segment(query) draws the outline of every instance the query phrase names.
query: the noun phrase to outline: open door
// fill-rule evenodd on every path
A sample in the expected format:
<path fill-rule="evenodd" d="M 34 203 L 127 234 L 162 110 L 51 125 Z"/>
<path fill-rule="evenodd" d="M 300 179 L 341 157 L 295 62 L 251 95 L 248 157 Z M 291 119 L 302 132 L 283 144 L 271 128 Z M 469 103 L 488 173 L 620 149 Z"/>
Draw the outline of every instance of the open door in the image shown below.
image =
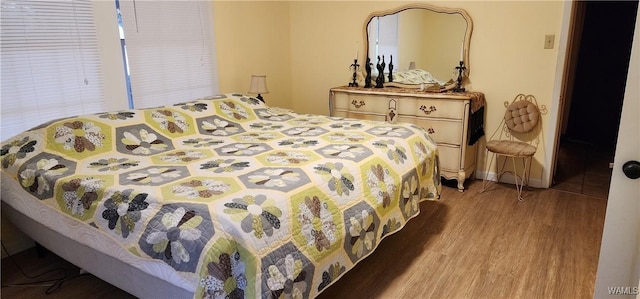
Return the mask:
<path fill-rule="evenodd" d="M 615 154 L 613 171 L 609 194 L 594 293 L 594 298 L 614 297 L 619 298 L 623 295 L 638 296 L 638 289 L 640 278 L 640 178 L 634 179 L 628 178 L 622 169 L 624 164 L 629 161 L 640 161 L 640 84 L 640 22 L 636 11 L 636 20 L 629 68 Z"/>

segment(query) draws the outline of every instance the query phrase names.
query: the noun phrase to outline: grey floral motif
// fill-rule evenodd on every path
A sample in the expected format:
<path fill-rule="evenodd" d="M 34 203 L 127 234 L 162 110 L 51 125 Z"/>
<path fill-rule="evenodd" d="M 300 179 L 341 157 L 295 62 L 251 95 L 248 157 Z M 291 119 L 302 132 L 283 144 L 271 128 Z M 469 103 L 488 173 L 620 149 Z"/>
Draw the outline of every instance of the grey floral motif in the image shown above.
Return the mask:
<path fill-rule="evenodd" d="M 207 155 L 199 151 L 178 151 L 176 152 L 168 153 L 164 155 L 160 156 L 160 160 L 168 163 L 189 162 L 201 159 Z"/>
<path fill-rule="evenodd" d="M 218 145 L 225 142 L 222 140 L 218 140 L 211 138 L 192 138 L 184 141 L 183 142 L 184 145 L 187 145 L 198 148 L 199 147 L 209 147 L 213 146 Z"/>
<path fill-rule="evenodd" d="M 176 112 L 169 110 L 164 109 L 160 110 L 154 110 L 151 114 L 152 119 L 158 123 L 161 128 L 166 130 L 172 133 L 183 133 L 189 129 L 189 124 L 184 116 Z"/>
<path fill-rule="evenodd" d="M 272 109 L 255 109 L 256 112 L 259 118 L 267 120 L 276 121 L 285 121 L 291 119 L 292 117 L 290 114 L 286 113 L 279 112 Z"/>
<path fill-rule="evenodd" d="M 277 130 L 275 131 L 282 129 L 284 126 L 281 124 L 266 122 L 264 123 L 254 123 L 250 124 L 250 127 L 257 130 L 267 131 L 272 130 L 270 131 Z"/>
<path fill-rule="evenodd" d="M 407 158 L 406 149 L 400 145 L 396 145 L 395 140 L 389 139 L 391 140 L 382 140 L 374 142 L 373 141 L 373 145 L 385 151 L 388 158 L 393 161 L 397 164 L 403 164 Z"/>
<path fill-rule="evenodd" d="M 388 223 L 384 225 L 382 230 L 381 237 L 383 237 L 389 234 L 390 233 L 395 231 L 401 228 L 401 223 L 395 218 L 391 218 L 386 222 Z"/>
<path fill-rule="evenodd" d="M 261 101 L 256 98 L 252 97 L 248 97 L 240 95 L 234 95 L 236 96 L 240 96 L 240 100 L 243 102 L 253 105 L 264 105 L 262 101 Z"/>
<path fill-rule="evenodd" d="M 149 132 L 145 129 L 132 129 L 123 133 L 123 137 L 121 140 L 122 144 L 124 144 L 126 149 L 132 153 L 138 155 L 148 155 L 154 153 L 163 151 L 167 149 L 168 145 L 155 134 Z"/>
<path fill-rule="evenodd" d="M 417 155 L 420 162 L 420 164 L 419 168 L 422 176 L 426 175 L 426 173 L 430 166 L 429 163 L 428 154 L 429 156 L 430 151 L 425 145 L 425 144 L 421 142 L 418 142 L 414 144 L 414 151 Z"/>
<path fill-rule="evenodd" d="M 235 134 L 242 131 L 241 127 L 236 124 L 227 121 L 223 119 L 215 118 L 203 120 L 200 126 L 201 130 L 209 134 L 217 136 L 227 136 Z"/>
<path fill-rule="evenodd" d="M 195 273 L 201 255 L 207 243 L 215 233 L 209 212 L 206 205 L 185 203 L 165 204 L 147 223 L 144 231 L 138 240 L 138 244 L 143 252 L 152 258 L 161 260 L 178 271 Z"/>
<path fill-rule="evenodd" d="M 318 136 L 327 132 L 326 130 L 319 127 L 295 127 L 282 132 L 290 136 Z"/>
<path fill-rule="evenodd" d="M 357 160 L 361 156 L 368 154 L 370 154 L 370 152 L 366 150 L 362 146 L 350 144 L 340 144 L 336 145 L 332 145 L 321 150 L 324 155 L 326 156 L 342 158 L 348 158 L 353 160 Z"/>
<path fill-rule="evenodd" d="M 271 153 L 266 157 L 266 161 L 271 163 L 283 165 L 296 165 L 301 163 L 308 162 L 312 157 L 306 153 L 296 152 L 290 152 L 278 151 L 280 152 Z"/>
<path fill-rule="evenodd" d="M 133 189 L 128 189 L 121 192 L 119 191 L 114 192 L 104 203 L 105 210 L 102 213 L 102 218 L 108 221 L 108 228 L 115 231 L 118 234 L 122 235 L 123 238 L 127 238 L 131 232 L 135 230 L 136 223 L 140 221 L 142 213 L 149 205 L 146 201 L 148 194 L 144 193 L 140 193 L 132 196 Z"/>
<path fill-rule="evenodd" d="M 318 286 L 318 288 L 317 288 L 319 292 L 325 288 L 338 278 L 340 275 L 346 271 L 346 267 L 342 265 L 338 262 L 334 263 L 336 264 L 331 264 L 327 270 L 322 273 L 322 281 Z"/>
<path fill-rule="evenodd" d="M 328 186 L 331 191 L 335 191 L 339 195 L 349 195 L 349 191 L 354 191 L 354 176 L 350 173 L 350 169 L 344 168 L 344 165 L 340 162 L 335 163 L 329 162 L 328 163 L 317 165 L 319 166 L 314 167 L 317 173 L 321 175 L 324 181 L 328 183 Z"/>
<path fill-rule="evenodd" d="M 244 169 L 250 166 L 250 163 L 245 161 L 240 161 L 233 159 L 219 159 L 207 162 L 201 165 L 200 169 L 211 169 L 215 173 L 219 173 L 232 172 Z"/>
<path fill-rule="evenodd" d="M 410 131 L 405 128 L 398 126 L 380 126 L 372 129 L 367 132 L 380 136 L 382 136 L 403 137 L 411 133 Z"/>
<path fill-rule="evenodd" d="M 207 275 L 200 280 L 200 284 L 204 290 L 203 298 L 208 299 L 217 299 L 221 298 L 238 299 L 243 299 L 248 284 L 245 271 L 245 263 L 241 261 L 240 253 L 236 251 L 231 254 L 223 253 L 218 256 L 219 262 L 210 262 L 207 266 Z"/>
<path fill-rule="evenodd" d="M 366 137 L 363 135 L 359 133 L 348 133 L 336 132 L 338 133 L 333 133 L 328 137 L 330 141 L 335 142 L 343 142 L 360 143 L 364 141 Z"/>
<path fill-rule="evenodd" d="M 139 165 L 140 161 L 135 161 L 124 158 L 116 159 L 118 158 L 108 158 L 106 159 L 100 159 L 95 162 L 91 162 L 89 165 L 90 168 L 98 168 L 98 171 L 102 172 L 113 171 L 117 171 L 121 169 L 127 169 L 131 167 L 135 167 Z"/>
<path fill-rule="evenodd" d="M 346 122 L 341 122 L 339 123 L 334 123 L 330 125 L 331 128 L 336 129 L 352 130 L 356 129 L 360 129 L 364 127 L 362 123 Z"/>
<path fill-rule="evenodd" d="M 297 138 L 293 139 L 289 139 L 283 140 L 278 143 L 281 146 L 290 146 L 293 148 L 302 148 L 307 147 L 314 146 L 318 144 L 318 140 L 313 140 L 301 138 Z"/>
<path fill-rule="evenodd" d="M 164 167 L 152 167 L 140 170 L 126 174 L 126 179 L 131 182 L 134 182 L 140 184 L 154 184 L 156 185 L 165 182 L 172 181 L 175 179 L 183 176 L 181 171 L 176 168 Z"/>
<path fill-rule="evenodd" d="M 101 128 L 92 122 L 85 122 L 77 120 L 76 121 L 66 122 L 63 125 L 56 127 L 55 132 L 53 137 L 57 143 L 62 143 L 65 150 L 75 149 L 74 150 L 79 153 L 86 151 L 84 150 L 93 151 L 98 147 L 101 147 L 106 136 L 101 132 Z"/>
<path fill-rule="evenodd" d="M 112 120 L 124 120 L 135 117 L 135 112 L 127 111 L 120 111 L 118 112 L 112 112 L 102 113 L 98 114 L 99 119 L 100 118 Z"/>
<path fill-rule="evenodd" d="M 280 226 L 280 219 L 282 212 L 279 208 L 275 206 L 275 201 L 271 199 L 267 199 L 266 195 L 257 195 L 255 196 L 247 195 L 241 198 L 233 198 L 232 202 L 223 204 L 225 205 L 224 213 L 231 215 L 233 220 L 240 222 L 242 230 L 247 233 L 253 232 L 256 238 L 261 238 L 265 235 L 272 236 L 274 232 L 274 228 L 279 230 Z"/>
<path fill-rule="evenodd" d="M 192 257 L 185 244 L 199 239 L 202 234 L 201 230 L 197 228 L 203 221 L 203 217 L 199 215 L 193 210 L 188 210 L 183 207 L 179 207 L 173 211 L 164 213 L 160 219 L 156 221 L 154 225 L 147 226 L 154 229 L 143 240 L 152 245 L 153 250 L 157 253 L 161 253 L 165 259 L 177 264 L 186 263 L 190 262 Z"/>
<path fill-rule="evenodd" d="M 215 195 L 219 195 L 224 193 L 230 190 L 232 188 L 228 184 L 218 180 L 210 179 L 198 180 L 200 179 L 194 179 L 187 182 L 182 183 L 173 187 L 171 192 L 177 196 L 184 197 L 189 199 L 204 198 L 209 198 Z"/>
<path fill-rule="evenodd" d="M 247 133 L 240 136 L 239 139 L 245 142 L 260 142 L 269 141 L 277 138 L 279 136 L 278 135 L 272 132 L 262 132 L 260 133 Z"/>
<path fill-rule="evenodd" d="M 312 127 L 317 126 L 325 122 L 325 120 L 323 119 L 310 114 L 304 114 L 306 115 L 301 115 L 298 117 L 289 121 L 292 125 L 299 126 L 307 126 Z"/>
<path fill-rule="evenodd" d="M 68 171 L 68 167 L 60 163 L 58 159 L 54 158 L 43 158 L 36 161 L 36 163 L 28 164 L 19 174 L 20 183 L 26 190 L 42 199 L 46 198 L 53 191 L 52 189 L 54 182 L 54 178 L 61 176 Z"/>
<path fill-rule="evenodd" d="M 284 259 L 284 273 L 275 265 L 270 265 L 268 268 L 268 272 L 267 285 L 272 292 L 272 298 L 305 298 L 304 294 L 307 292 L 308 285 L 304 278 L 311 273 L 306 273 L 302 261 L 294 258 L 291 254 L 287 254 Z"/>
<path fill-rule="evenodd" d="M 192 112 L 202 112 L 207 110 L 208 108 L 206 103 L 190 102 L 188 103 L 180 103 L 173 105 L 175 106 L 179 106 L 181 109 L 186 110 Z"/>
<path fill-rule="evenodd" d="M 229 145 L 216 150 L 223 154 L 227 154 L 239 156 L 252 156 L 270 149 L 270 148 L 265 145 L 261 144 L 247 143 L 238 143 Z"/>
<path fill-rule="evenodd" d="M 376 240 L 375 235 L 375 230 L 374 219 L 368 210 L 363 210 L 359 216 L 360 217 L 350 217 L 349 220 L 350 227 L 349 228 L 349 234 L 351 238 L 352 249 L 351 250 L 351 254 L 355 255 L 358 259 L 363 257 L 366 253 L 370 252 L 374 249 Z"/>
<path fill-rule="evenodd" d="M 300 174 L 290 170 L 280 169 L 275 169 L 267 168 L 248 176 L 250 182 L 258 185 L 262 185 L 266 187 L 286 187 L 290 183 L 297 183 L 300 179 Z"/>
<path fill-rule="evenodd" d="M 418 211 L 418 206 L 420 199 L 420 190 L 417 179 L 416 174 L 412 174 L 408 179 L 403 181 L 401 197 L 400 207 L 405 218 L 415 215 Z"/>
<path fill-rule="evenodd" d="M 17 139 L 7 143 L 0 148 L 0 155 L 2 158 L 2 167 L 7 168 L 13 165 L 18 160 L 26 158 L 27 153 L 31 153 L 35 150 L 36 140 L 31 140 L 29 136 L 26 136 L 21 139 Z"/>

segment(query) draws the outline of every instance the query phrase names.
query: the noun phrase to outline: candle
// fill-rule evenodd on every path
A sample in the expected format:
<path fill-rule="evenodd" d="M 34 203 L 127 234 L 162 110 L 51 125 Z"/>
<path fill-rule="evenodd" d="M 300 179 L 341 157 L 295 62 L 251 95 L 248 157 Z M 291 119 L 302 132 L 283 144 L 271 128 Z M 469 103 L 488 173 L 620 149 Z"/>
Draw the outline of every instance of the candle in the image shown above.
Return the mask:
<path fill-rule="evenodd" d="M 460 56 L 460 61 L 464 61 L 464 42 L 461 43 Z"/>
<path fill-rule="evenodd" d="M 356 49 L 355 60 L 359 59 L 358 58 L 358 49 Z"/>

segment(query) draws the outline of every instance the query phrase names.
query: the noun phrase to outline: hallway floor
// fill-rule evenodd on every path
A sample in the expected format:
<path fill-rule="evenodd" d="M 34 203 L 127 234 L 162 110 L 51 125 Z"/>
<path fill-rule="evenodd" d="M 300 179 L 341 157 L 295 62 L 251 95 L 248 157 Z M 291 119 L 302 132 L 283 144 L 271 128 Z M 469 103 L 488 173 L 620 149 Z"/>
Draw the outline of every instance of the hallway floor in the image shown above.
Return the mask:
<path fill-rule="evenodd" d="M 606 148 L 563 138 L 561 142 L 558 154 L 558 158 L 556 174 L 554 184 L 551 188 L 579 194 L 607 199 L 612 171 L 608 164 L 613 162 L 614 152 L 614 148 Z"/>

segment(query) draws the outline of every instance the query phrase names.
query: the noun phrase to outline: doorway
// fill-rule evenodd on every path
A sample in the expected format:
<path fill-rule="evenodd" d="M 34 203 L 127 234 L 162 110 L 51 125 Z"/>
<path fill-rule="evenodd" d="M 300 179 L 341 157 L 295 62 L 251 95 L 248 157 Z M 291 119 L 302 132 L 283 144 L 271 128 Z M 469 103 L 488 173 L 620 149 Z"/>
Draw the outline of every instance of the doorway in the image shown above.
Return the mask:
<path fill-rule="evenodd" d="M 611 175 L 610 164 L 613 160 L 628 68 L 638 1 L 579 1 L 574 3 L 573 17 L 568 58 L 568 77 L 562 116 L 562 124 L 552 188 L 607 199 Z"/>

